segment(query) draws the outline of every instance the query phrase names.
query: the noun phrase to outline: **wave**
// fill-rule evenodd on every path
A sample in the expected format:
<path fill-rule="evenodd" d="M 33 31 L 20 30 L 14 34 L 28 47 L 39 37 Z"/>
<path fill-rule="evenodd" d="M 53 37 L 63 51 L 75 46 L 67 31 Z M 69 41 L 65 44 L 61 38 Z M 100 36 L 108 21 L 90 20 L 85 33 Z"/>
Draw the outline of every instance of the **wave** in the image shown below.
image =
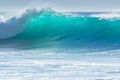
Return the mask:
<path fill-rule="evenodd" d="M 83 16 L 67 15 L 62 13 L 56 12 L 52 10 L 48 9 L 44 9 L 40 11 L 34 10 L 28 10 L 23 14 L 19 17 L 13 17 L 5 22 L 1 22 L 0 25 L 0 47 L 15 47 L 13 48 L 24 47 L 30 48 L 37 47 L 66 47 L 85 48 L 113 48 L 119 48 L 120 44 L 120 18 L 116 17 L 107 19 L 93 16 Z"/>
<path fill-rule="evenodd" d="M 96 17 L 108 19 L 113 18 L 120 18 L 120 13 L 118 12 L 108 12 L 104 13 L 105 12 L 98 14 L 93 14 L 90 16 Z"/>

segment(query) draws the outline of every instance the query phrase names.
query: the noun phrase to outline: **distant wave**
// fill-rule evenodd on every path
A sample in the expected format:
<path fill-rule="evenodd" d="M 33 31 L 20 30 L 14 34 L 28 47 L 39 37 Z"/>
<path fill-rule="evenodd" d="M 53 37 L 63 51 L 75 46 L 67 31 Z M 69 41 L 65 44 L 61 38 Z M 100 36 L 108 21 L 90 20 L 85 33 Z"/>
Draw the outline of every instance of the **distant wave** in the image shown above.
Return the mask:
<path fill-rule="evenodd" d="M 114 18 L 120 18 L 120 13 L 118 12 L 111 12 L 107 13 L 96 14 L 90 15 L 93 17 L 98 17 L 107 19 Z"/>
<path fill-rule="evenodd" d="M 109 18 L 109 19 L 93 16 L 79 16 L 69 15 L 61 13 L 59 13 L 49 9 L 44 9 L 40 11 L 34 10 L 28 10 L 23 14 L 19 17 L 13 17 L 11 18 L 5 22 L 1 22 L 0 25 L 0 47 L 24 47 L 43 47 L 47 46 L 59 47 L 68 47 L 87 48 L 119 48 L 120 44 L 120 18 L 113 16 L 115 18 Z"/>

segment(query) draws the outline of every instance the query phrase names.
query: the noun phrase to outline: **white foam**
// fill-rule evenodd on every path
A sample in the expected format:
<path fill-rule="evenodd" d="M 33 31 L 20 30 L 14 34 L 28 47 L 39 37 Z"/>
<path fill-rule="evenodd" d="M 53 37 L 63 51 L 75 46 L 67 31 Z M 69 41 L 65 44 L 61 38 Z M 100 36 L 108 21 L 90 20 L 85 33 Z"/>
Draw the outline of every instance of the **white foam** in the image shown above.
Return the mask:
<path fill-rule="evenodd" d="M 110 18 L 119 18 L 120 17 L 120 13 L 118 12 L 113 12 L 109 13 L 105 13 L 97 14 L 90 15 L 93 17 L 97 17 L 109 19 Z"/>

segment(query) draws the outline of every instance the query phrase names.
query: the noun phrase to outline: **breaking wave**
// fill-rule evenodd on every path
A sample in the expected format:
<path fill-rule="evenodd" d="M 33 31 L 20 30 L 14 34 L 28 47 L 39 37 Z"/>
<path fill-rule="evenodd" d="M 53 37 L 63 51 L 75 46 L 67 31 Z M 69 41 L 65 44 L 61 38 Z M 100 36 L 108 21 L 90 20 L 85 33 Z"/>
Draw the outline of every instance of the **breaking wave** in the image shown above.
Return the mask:
<path fill-rule="evenodd" d="M 44 9 L 40 11 L 32 10 L 28 10 L 18 18 L 14 17 L 13 17 L 8 20 L 4 22 L 0 22 L 0 47 L 31 47 L 29 48 L 38 47 L 68 47 L 87 48 L 119 48 L 120 44 L 120 18 L 115 16 L 105 19 L 107 18 L 101 18 L 101 16 L 82 16 L 68 15 L 61 13 L 56 12 L 52 10 L 46 10 Z"/>

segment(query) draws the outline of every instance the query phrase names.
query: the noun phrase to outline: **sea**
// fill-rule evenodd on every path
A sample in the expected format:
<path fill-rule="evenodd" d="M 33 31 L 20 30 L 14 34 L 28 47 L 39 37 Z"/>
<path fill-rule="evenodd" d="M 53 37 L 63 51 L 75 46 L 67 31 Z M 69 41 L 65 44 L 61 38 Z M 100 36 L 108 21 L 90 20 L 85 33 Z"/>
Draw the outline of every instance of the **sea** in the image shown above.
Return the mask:
<path fill-rule="evenodd" d="M 25 12 L 4 11 L 0 11 L 0 80 L 120 80 L 120 12 L 59 12 L 49 9 L 43 9 L 39 11 L 34 9 L 29 10 L 25 10 Z"/>

